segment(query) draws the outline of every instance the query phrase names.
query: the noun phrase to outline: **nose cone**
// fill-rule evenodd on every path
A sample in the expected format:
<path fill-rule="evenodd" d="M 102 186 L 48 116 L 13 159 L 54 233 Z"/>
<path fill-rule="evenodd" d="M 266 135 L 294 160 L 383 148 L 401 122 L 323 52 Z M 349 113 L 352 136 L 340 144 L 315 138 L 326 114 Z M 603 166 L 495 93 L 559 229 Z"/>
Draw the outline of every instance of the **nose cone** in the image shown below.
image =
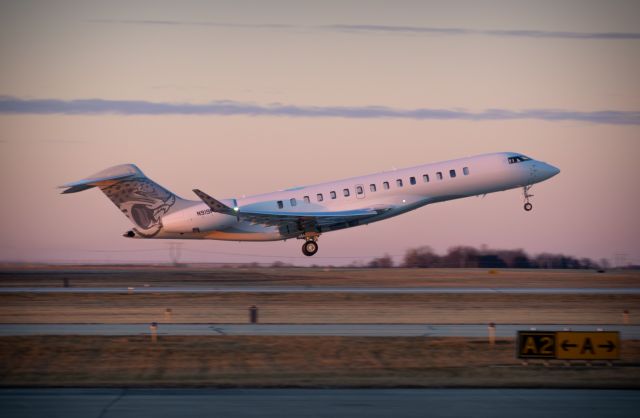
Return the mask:
<path fill-rule="evenodd" d="M 547 179 L 552 177 L 560 173 L 560 169 L 554 166 L 549 164 L 545 164 L 544 166 L 544 170 L 545 176 Z"/>

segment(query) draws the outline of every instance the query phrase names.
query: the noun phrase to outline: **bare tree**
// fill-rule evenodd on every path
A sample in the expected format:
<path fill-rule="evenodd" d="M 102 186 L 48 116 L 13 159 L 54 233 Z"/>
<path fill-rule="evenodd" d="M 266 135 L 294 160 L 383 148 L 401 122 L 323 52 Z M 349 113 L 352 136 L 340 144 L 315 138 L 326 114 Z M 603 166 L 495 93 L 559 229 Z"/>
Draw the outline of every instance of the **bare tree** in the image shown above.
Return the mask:
<path fill-rule="evenodd" d="M 382 257 L 374 258 L 368 265 L 369 268 L 390 268 L 394 267 L 394 263 L 392 257 L 387 254 L 386 254 Z"/>

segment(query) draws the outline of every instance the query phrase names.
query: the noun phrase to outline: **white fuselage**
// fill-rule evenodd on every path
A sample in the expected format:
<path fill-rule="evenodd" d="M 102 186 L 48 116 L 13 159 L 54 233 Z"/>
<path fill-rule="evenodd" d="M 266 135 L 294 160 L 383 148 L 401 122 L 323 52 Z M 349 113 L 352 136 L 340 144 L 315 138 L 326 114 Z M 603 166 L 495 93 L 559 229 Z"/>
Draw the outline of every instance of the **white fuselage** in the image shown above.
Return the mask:
<path fill-rule="evenodd" d="M 307 212 L 311 213 L 345 211 L 359 209 L 383 209 L 380 214 L 366 219 L 334 227 L 321 233 L 375 222 L 399 215 L 431 203 L 490 193 L 527 186 L 543 181 L 557 174 L 559 170 L 549 164 L 524 157 L 522 162 L 513 160 L 522 156 L 516 153 L 493 153 L 374 174 L 247 197 L 222 200 L 224 204 L 242 211 L 257 211 L 280 212 L 285 215 L 289 212 Z M 204 239 L 250 241 L 269 241 L 299 237 L 299 231 L 288 231 L 278 227 L 248 223 L 230 215 L 214 212 L 202 201 L 183 201 L 182 208 L 162 217 L 162 230 L 154 238 L 181 239 Z"/>

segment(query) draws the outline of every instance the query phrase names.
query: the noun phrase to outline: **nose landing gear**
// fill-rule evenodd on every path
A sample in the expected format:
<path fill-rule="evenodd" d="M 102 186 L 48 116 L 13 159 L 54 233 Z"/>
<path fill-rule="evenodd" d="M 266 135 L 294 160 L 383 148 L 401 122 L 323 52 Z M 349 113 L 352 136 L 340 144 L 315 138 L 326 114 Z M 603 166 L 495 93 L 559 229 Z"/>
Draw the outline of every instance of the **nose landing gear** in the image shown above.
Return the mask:
<path fill-rule="evenodd" d="M 533 206 L 529 201 L 529 199 L 534 196 L 528 192 L 531 189 L 532 185 L 528 185 L 523 187 L 523 193 L 525 202 L 524 206 L 524 210 L 528 212 L 529 211 L 533 210 Z"/>

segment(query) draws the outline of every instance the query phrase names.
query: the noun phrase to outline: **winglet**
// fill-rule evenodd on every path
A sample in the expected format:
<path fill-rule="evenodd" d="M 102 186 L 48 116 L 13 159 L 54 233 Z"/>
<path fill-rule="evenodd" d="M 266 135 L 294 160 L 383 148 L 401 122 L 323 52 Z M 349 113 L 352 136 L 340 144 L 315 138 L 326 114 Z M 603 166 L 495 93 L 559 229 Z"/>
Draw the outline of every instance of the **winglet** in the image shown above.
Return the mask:
<path fill-rule="evenodd" d="M 198 189 L 193 189 L 193 191 L 212 211 L 229 215 L 234 215 L 236 214 L 233 209 L 229 207 L 212 197 Z"/>

